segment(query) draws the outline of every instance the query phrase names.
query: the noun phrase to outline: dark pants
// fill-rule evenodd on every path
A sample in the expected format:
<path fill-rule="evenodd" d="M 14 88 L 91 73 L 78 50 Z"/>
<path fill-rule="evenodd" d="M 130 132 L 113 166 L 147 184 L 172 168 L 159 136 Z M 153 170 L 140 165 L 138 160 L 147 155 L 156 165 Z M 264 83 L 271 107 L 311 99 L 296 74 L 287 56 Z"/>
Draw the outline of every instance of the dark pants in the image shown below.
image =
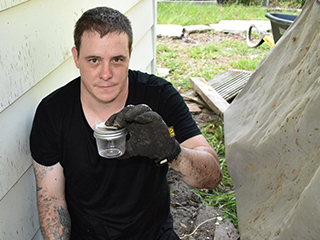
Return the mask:
<path fill-rule="evenodd" d="M 170 216 L 164 223 L 161 228 L 156 240 L 181 240 L 175 232 L 173 228 L 173 221 L 171 213 Z"/>

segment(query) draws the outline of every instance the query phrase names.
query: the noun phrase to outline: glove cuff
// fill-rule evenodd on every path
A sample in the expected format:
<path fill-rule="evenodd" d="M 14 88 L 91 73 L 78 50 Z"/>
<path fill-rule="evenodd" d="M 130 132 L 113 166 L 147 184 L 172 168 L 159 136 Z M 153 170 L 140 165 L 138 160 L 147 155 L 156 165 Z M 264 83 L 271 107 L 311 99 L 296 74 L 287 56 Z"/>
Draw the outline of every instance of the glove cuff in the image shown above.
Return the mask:
<path fill-rule="evenodd" d="M 175 145 L 171 154 L 166 158 L 168 163 L 170 163 L 177 159 L 179 155 L 181 152 L 181 148 L 179 143 L 175 140 Z"/>

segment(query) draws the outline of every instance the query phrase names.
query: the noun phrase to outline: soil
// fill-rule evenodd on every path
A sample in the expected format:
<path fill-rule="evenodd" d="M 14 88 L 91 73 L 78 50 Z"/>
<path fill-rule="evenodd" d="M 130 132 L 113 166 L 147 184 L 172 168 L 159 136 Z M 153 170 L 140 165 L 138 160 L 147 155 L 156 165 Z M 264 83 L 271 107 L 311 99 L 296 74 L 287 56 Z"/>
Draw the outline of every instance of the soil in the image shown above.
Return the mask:
<path fill-rule="evenodd" d="M 224 212 L 218 208 L 204 204 L 201 201 L 188 185 L 182 181 L 180 177 L 175 171 L 171 170 L 168 174 L 168 180 L 171 191 L 171 211 L 174 221 L 174 228 L 180 239 L 193 240 L 239 240 L 239 233 L 235 227 L 228 218 L 223 220 Z"/>
<path fill-rule="evenodd" d="M 191 45 L 195 45 L 212 43 L 216 43 L 222 41 L 228 41 L 238 39 L 245 41 L 246 41 L 246 34 L 238 34 L 232 33 L 216 32 L 209 31 L 207 32 L 196 32 L 189 34 L 185 33 L 183 37 L 179 38 L 161 37 L 156 40 L 160 42 L 164 41 L 179 42 L 182 46 Z"/>
<path fill-rule="evenodd" d="M 210 32 L 205 32 L 197 33 L 197 32 L 189 34 L 185 33 L 183 37 L 181 38 L 159 37 L 157 39 L 157 43 L 168 44 L 172 45 L 177 49 L 182 49 L 188 46 L 193 46 L 209 44 L 222 42 L 223 41 L 240 40 L 244 42 L 246 42 L 247 37 L 245 33 L 240 34 L 219 32 L 215 32 L 209 31 Z M 219 59 L 215 59 L 215 61 L 221 61 L 221 63 L 223 63 L 229 59 L 227 58 L 221 58 Z"/>
<path fill-rule="evenodd" d="M 198 196 L 191 190 L 194 190 L 183 181 L 177 172 L 171 169 L 168 173 L 168 181 L 171 192 L 171 211 L 174 221 L 174 228 L 180 239 L 193 240 L 240 240 L 238 231 L 228 218 L 223 220 L 224 213 L 221 209 L 202 203 Z M 199 127 L 211 121 L 215 121 L 218 117 L 211 110 L 204 109 L 201 113 L 193 114 L 193 116 Z"/>
<path fill-rule="evenodd" d="M 198 196 L 191 190 L 194 190 L 183 181 L 177 172 L 171 169 L 168 173 L 168 181 L 171 192 L 171 211 L 174 221 L 174 228 L 180 239 L 193 240 L 240 240 L 239 232 L 231 221 L 227 218 L 223 220 L 224 213 L 221 209 L 202 203 Z M 199 127 L 207 123 L 216 121 L 218 117 L 214 112 L 205 108 L 198 112 L 193 112 L 192 115 Z M 191 102 L 186 101 L 188 105 Z M 199 105 L 198 108 L 203 107 Z"/>
<path fill-rule="evenodd" d="M 236 240 L 240 239 L 238 231 L 228 218 L 223 220 L 224 213 L 221 209 L 202 203 L 198 196 L 194 193 L 192 188 L 182 181 L 178 173 L 171 169 L 168 174 L 168 181 L 171 191 L 171 211 L 174 221 L 174 228 L 176 232 L 181 239 L 192 240 Z M 216 33 L 212 34 L 200 33 L 196 33 L 185 36 L 181 39 L 173 39 L 165 37 L 158 38 L 159 42 L 164 42 L 175 44 L 182 48 L 187 45 L 191 45 L 208 44 L 209 42 L 222 41 L 227 41 L 233 39 L 245 39 L 245 36 L 238 34 L 232 34 Z M 196 104 L 198 107 L 198 111 L 192 112 L 193 116 L 199 127 L 209 122 L 213 122 L 218 118 L 216 114 L 208 108 L 204 108 L 203 105 Z M 195 104 L 185 101 L 191 105 Z"/>

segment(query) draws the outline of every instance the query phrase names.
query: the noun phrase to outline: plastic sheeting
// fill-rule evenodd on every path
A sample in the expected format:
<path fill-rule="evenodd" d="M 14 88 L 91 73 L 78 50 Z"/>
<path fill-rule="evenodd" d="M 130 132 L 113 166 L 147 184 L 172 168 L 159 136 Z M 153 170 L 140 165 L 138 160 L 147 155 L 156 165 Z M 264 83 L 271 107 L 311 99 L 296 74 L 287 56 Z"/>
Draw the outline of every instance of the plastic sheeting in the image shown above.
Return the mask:
<path fill-rule="evenodd" d="M 242 239 L 282 239 L 320 239 L 320 112 L 319 108 L 320 98 L 320 0 L 308 0 L 303 10 L 291 26 L 261 62 L 242 91 L 233 102 L 225 113 L 225 128 L 226 158 L 230 174 L 235 187 L 240 234 Z"/>

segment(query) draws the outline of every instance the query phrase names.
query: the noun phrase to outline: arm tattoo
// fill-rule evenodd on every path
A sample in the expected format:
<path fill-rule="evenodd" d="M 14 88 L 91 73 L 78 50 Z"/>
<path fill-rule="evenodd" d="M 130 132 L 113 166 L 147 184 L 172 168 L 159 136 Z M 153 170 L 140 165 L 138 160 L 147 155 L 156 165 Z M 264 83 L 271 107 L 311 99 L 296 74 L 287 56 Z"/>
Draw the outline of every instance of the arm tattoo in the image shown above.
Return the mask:
<path fill-rule="evenodd" d="M 45 175 L 49 172 L 53 170 L 53 167 L 43 167 L 36 164 L 34 164 L 35 175 L 38 177 L 36 178 L 43 179 Z"/>
<path fill-rule="evenodd" d="M 45 240 L 70 240 L 71 223 L 69 214 L 64 200 L 60 200 L 53 196 L 51 196 L 46 187 L 42 187 L 37 184 L 36 186 L 39 215 L 39 219 L 41 228 L 42 235 Z M 41 180 L 45 178 L 46 174 L 54 169 L 53 167 L 44 167 L 34 164 L 35 173 L 38 180 Z"/>
<path fill-rule="evenodd" d="M 65 239 L 69 239 L 70 238 L 70 234 L 71 224 L 69 214 L 67 210 L 62 207 L 59 208 L 61 209 L 57 209 L 59 216 L 61 225 L 63 226 L 63 236 L 69 237 Z"/>
<path fill-rule="evenodd" d="M 51 205 L 51 203 L 47 205 L 49 207 L 45 210 L 44 210 L 40 216 L 40 220 L 41 230 L 43 236 L 45 240 L 50 239 L 51 239 L 50 236 L 54 236 L 54 240 L 69 240 L 70 238 L 70 234 L 71 224 L 68 212 L 66 209 L 61 206 L 53 206 L 53 215 L 50 211 L 49 208 Z"/>

